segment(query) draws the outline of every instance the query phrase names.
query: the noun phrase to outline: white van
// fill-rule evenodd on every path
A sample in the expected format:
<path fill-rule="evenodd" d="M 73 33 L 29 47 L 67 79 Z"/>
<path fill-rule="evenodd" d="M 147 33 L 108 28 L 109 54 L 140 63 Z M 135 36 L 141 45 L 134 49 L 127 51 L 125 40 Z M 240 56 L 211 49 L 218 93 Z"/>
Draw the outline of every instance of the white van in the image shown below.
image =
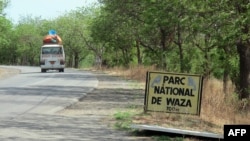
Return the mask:
<path fill-rule="evenodd" d="M 64 72 L 65 64 L 65 55 L 63 45 L 57 44 L 47 44 L 42 46 L 41 45 L 40 62 L 41 72 L 46 72 L 48 70 L 59 70 L 59 72 Z"/>

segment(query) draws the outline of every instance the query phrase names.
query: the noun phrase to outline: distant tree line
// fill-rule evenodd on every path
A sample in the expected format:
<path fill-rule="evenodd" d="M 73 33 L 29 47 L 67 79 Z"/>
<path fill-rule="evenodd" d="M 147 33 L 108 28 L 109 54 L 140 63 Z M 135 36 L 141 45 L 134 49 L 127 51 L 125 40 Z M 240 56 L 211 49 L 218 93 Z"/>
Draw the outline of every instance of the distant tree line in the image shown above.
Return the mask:
<path fill-rule="evenodd" d="M 86 65 L 91 66 L 96 65 L 108 67 L 122 66 L 127 68 L 131 65 L 157 66 L 161 70 L 173 72 L 202 74 L 207 79 L 214 77 L 223 80 L 225 90 L 227 87 L 227 83 L 230 79 L 235 85 L 240 99 L 249 98 L 250 92 L 250 15 L 250 2 L 247 0 L 233 0 L 229 1 L 217 0 L 202 1 L 198 0 L 189 1 L 171 0 L 99 0 L 99 3 L 90 7 L 80 7 L 52 20 L 45 20 L 38 17 L 27 16 L 20 20 L 17 25 L 6 19 L 3 10 L 5 8 L 0 9 L 0 33 L 0 64 L 33 65 L 39 65 L 39 53 L 42 43 L 42 39 L 50 29 L 55 29 L 60 37 L 62 38 L 65 49 L 68 67 L 73 67 L 78 68 Z M 0 7 L 7 7 L 6 3 L 2 2 Z"/>

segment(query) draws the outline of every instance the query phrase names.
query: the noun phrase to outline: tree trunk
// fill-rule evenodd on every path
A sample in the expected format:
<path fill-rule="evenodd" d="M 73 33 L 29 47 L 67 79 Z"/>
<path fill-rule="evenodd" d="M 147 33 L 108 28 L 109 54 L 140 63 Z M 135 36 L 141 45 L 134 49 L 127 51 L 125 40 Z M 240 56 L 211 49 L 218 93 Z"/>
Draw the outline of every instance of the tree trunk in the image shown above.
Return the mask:
<path fill-rule="evenodd" d="M 78 68 L 79 66 L 79 54 L 77 53 L 75 53 L 74 60 L 74 68 Z"/>
<path fill-rule="evenodd" d="M 231 71 L 232 70 L 228 69 L 228 66 L 230 66 L 230 63 L 228 59 L 225 58 L 229 58 L 231 57 L 230 52 L 230 50 L 231 48 L 227 46 L 224 46 L 223 49 L 225 53 L 225 57 L 224 55 L 222 55 L 223 65 L 224 72 L 223 73 L 223 91 L 225 95 L 226 98 L 228 96 L 230 91 L 229 90 L 230 75 Z M 235 80 L 231 80 L 232 82 Z"/>
<path fill-rule="evenodd" d="M 138 65 L 141 65 L 142 63 L 142 61 L 140 49 L 140 42 L 138 41 L 136 41 L 137 55 L 137 59 Z"/>
<path fill-rule="evenodd" d="M 210 74 L 212 70 L 211 69 L 211 63 L 210 65 L 211 59 L 209 54 L 210 50 L 209 44 L 210 36 L 211 35 L 207 34 L 205 36 L 204 43 L 205 41 L 204 56 L 205 60 L 204 65 L 204 77 L 206 78 L 210 78 Z"/>
<path fill-rule="evenodd" d="M 229 89 L 229 83 L 230 75 L 229 77 L 230 71 L 229 69 L 225 69 L 223 73 L 223 91 L 227 97 L 229 93 L 228 87 Z"/>
<path fill-rule="evenodd" d="M 185 70 L 185 66 L 184 68 L 185 62 L 183 61 L 184 59 L 183 51 L 182 44 L 181 33 L 181 29 L 180 24 L 178 24 L 177 29 L 177 39 L 176 43 L 179 49 L 179 53 L 180 65 L 180 71 L 183 73 Z"/>
<path fill-rule="evenodd" d="M 123 53 L 122 58 L 123 58 L 122 65 L 124 65 L 126 67 L 130 66 L 129 65 L 129 58 L 130 58 L 128 49 L 126 48 L 128 47 L 124 47 L 123 49 L 122 47 L 122 55 Z"/>
<path fill-rule="evenodd" d="M 167 62 L 166 53 L 167 49 L 166 42 L 166 31 L 162 28 L 160 28 L 161 38 L 161 44 L 162 52 L 161 65 L 161 69 L 166 70 L 167 70 Z"/>
<path fill-rule="evenodd" d="M 67 65 L 67 66 L 72 67 L 73 67 L 73 58 L 72 54 L 68 56 L 70 57 L 69 58 L 67 62 L 68 62 Z"/>
<path fill-rule="evenodd" d="M 239 56 L 240 62 L 240 71 L 239 92 L 239 99 L 248 98 L 249 98 L 250 90 L 250 45 L 241 41 L 238 43 L 237 44 L 237 49 Z"/>

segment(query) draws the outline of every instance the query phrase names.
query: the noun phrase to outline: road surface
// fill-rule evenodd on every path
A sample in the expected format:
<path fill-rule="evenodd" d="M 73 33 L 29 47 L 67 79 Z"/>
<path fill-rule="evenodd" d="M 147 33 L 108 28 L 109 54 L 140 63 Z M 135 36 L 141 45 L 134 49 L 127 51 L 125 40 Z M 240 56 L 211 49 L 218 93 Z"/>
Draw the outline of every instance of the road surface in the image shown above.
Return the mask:
<path fill-rule="evenodd" d="M 56 71 L 50 71 L 46 73 L 40 73 L 40 67 L 22 67 L 18 66 L 14 67 L 4 66 L 0 66 L 6 68 L 17 69 L 21 70 L 19 74 L 6 78 L 0 80 L 0 140 L 26 140 L 24 141 L 33 140 L 56 140 L 54 139 L 63 140 L 72 131 L 69 127 L 68 131 L 62 127 L 67 126 L 67 117 L 55 116 L 54 113 L 77 101 L 97 86 L 98 80 L 90 73 L 82 71 L 78 71 L 73 69 L 66 69 L 64 73 L 60 73 Z M 75 125 L 74 129 L 80 127 L 81 125 L 77 125 L 77 121 L 71 126 Z"/>
<path fill-rule="evenodd" d="M 105 74 L 94 74 L 84 71 L 79 71 L 72 69 L 65 69 L 65 73 L 61 73 L 54 71 L 50 71 L 46 73 L 40 73 L 40 67 L 16 67 L 0 66 L 0 67 L 11 68 L 11 70 L 19 69 L 20 73 L 10 77 L 2 79 L 0 77 L 0 141 L 152 141 L 151 137 L 135 136 L 123 131 L 115 130 L 110 119 L 117 110 L 121 110 L 134 104 L 138 104 L 143 106 L 143 99 L 144 95 L 142 89 L 134 89 L 137 84 L 115 77 L 111 77 Z M 82 100 L 78 101 L 79 97 Z M 68 107 L 64 109 L 67 105 Z"/>

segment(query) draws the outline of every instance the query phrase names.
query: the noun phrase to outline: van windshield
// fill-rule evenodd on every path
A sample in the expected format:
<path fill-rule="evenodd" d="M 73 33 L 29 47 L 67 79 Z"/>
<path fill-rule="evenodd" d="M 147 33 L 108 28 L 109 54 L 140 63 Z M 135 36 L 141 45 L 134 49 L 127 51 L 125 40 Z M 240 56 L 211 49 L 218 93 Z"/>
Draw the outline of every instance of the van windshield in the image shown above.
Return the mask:
<path fill-rule="evenodd" d="M 62 54 L 62 48 L 60 47 L 43 47 L 42 50 L 42 54 Z"/>

